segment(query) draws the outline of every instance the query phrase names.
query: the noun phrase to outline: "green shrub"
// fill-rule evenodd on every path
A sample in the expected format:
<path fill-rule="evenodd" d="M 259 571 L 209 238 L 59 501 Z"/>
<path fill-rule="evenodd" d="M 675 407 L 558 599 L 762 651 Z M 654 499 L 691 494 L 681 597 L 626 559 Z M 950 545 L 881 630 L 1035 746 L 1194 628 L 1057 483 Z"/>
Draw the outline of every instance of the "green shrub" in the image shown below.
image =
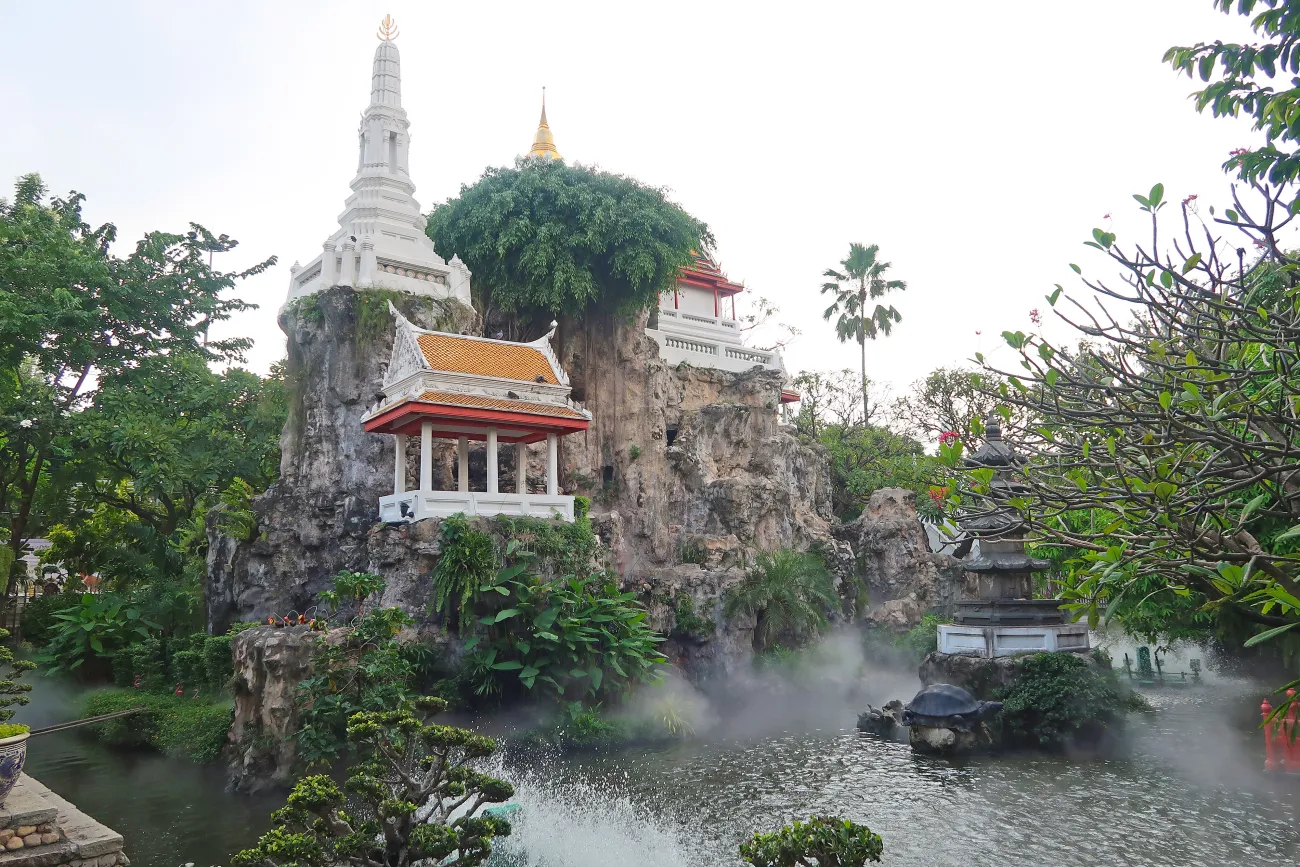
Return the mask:
<path fill-rule="evenodd" d="M 448 624 L 459 631 L 465 623 L 467 609 L 481 585 L 489 580 L 497 566 L 496 549 L 491 537 L 485 533 L 472 529 L 464 515 L 454 515 L 445 519 L 441 526 L 441 545 L 439 559 L 432 576 L 435 612 L 445 613 Z"/>
<path fill-rule="evenodd" d="M 399 608 L 374 610 L 358 620 L 346 640 L 340 643 L 326 643 L 322 634 L 319 650 L 314 659 L 314 674 L 298 686 L 301 727 L 295 735 L 300 759 L 309 766 L 325 765 L 339 757 L 346 746 L 349 719 L 358 712 L 389 710 L 400 706 L 411 697 L 412 665 L 394 636 L 413 620 Z"/>
<path fill-rule="evenodd" d="M 138 641 L 149 638 L 151 629 L 159 629 L 158 625 L 143 618 L 139 609 L 128 605 L 120 595 L 115 593 L 84 594 L 70 609 L 52 614 L 57 624 L 41 658 L 49 667 L 49 673 L 79 670 L 86 663 L 96 661 L 106 666 L 116 654 Z"/>
<path fill-rule="evenodd" d="M 688 594 L 683 592 L 678 594 L 675 600 L 675 630 L 687 636 L 701 639 L 713 636 L 716 630 L 716 625 L 714 621 L 700 616 L 696 613 L 693 598 Z"/>
<path fill-rule="evenodd" d="M 206 636 L 202 646 L 203 675 L 208 688 L 216 690 L 224 690 L 234 674 L 231 650 L 231 641 L 236 631 L 233 627 L 226 635 Z"/>
<path fill-rule="evenodd" d="M 575 523 L 588 517 L 590 510 L 591 500 L 587 497 L 579 495 L 574 497 L 574 509 Z"/>
<path fill-rule="evenodd" d="M 756 834 L 752 840 L 739 846 L 741 858 L 754 867 L 794 867 L 799 864 L 808 867 L 863 867 L 868 861 L 879 862 L 883 851 L 883 839 L 867 827 L 836 817 L 814 817 L 805 822 L 797 821 L 774 832 Z"/>
<path fill-rule="evenodd" d="M 546 576 L 589 574 L 593 566 L 597 543 L 590 520 L 585 517 L 575 519 L 573 523 L 536 518 L 502 516 L 496 519 L 498 527 L 505 540 L 505 561 L 509 563 L 524 557 L 531 558 L 535 569 Z"/>
<path fill-rule="evenodd" d="M 1057 749 L 1073 746 L 1096 746 L 1123 726 L 1127 711 L 1145 706 L 1141 697 L 1123 689 L 1113 671 L 1097 669 L 1075 654 L 1058 652 L 1037 654 L 1022 661 L 1015 683 L 1001 691 L 1003 738 L 1008 745 Z"/>
<path fill-rule="evenodd" d="M 824 629 L 828 622 L 827 615 L 838 607 L 833 578 L 820 557 L 815 554 L 784 549 L 771 554 L 760 553 L 744 581 L 729 594 L 726 605 L 727 617 L 743 614 L 757 616 L 753 642 L 756 650 L 767 649 L 784 637 L 799 641 Z"/>
<path fill-rule="evenodd" d="M 55 594 L 40 595 L 26 601 L 21 620 L 21 635 L 23 640 L 37 647 L 42 647 L 50 641 L 58 624 L 54 617 L 55 613 L 73 608 L 80 604 L 80 594 L 62 592 Z"/>
<path fill-rule="evenodd" d="M 664 639 L 645 624 L 647 612 L 636 600 L 636 593 L 623 593 L 605 576 L 545 578 L 527 573 L 528 561 L 501 570 L 482 596 L 495 607 L 478 620 L 487 632 L 468 641 L 470 677 L 475 678 L 477 695 L 517 696 L 537 686 L 554 697 L 569 700 L 620 695 L 636 682 L 655 682 L 666 659 L 656 648 Z"/>
<path fill-rule="evenodd" d="M 201 764 L 213 763 L 219 759 L 231 724 L 233 707 L 229 701 L 212 703 L 181 696 L 147 693 L 137 690 L 107 690 L 95 691 L 88 696 L 82 710 L 81 719 L 138 707 L 146 708 L 142 713 L 87 726 L 88 733 L 111 745 L 126 747 L 149 747 L 172 757 L 182 757 Z"/>

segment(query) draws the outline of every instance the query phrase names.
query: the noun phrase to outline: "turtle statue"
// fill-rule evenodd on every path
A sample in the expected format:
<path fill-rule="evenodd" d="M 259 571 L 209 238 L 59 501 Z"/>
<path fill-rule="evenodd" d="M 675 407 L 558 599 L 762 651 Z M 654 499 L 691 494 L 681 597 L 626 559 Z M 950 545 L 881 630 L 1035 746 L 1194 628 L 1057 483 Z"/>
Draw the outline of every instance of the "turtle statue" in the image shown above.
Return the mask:
<path fill-rule="evenodd" d="M 1002 709 L 1002 703 L 976 700 L 967 690 L 949 684 L 937 683 L 926 687 L 919 691 L 903 710 L 902 723 L 910 728 L 909 739 L 913 749 L 923 752 L 942 753 L 967 752 L 991 745 L 992 739 L 982 720 Z"/>

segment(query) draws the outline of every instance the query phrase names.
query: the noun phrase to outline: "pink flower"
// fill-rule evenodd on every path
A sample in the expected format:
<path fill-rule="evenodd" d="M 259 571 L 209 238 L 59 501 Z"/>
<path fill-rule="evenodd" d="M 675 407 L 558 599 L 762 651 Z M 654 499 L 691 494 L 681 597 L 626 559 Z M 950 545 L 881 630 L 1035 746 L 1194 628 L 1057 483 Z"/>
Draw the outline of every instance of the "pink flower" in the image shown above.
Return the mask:
<path fill-rule="evenodd" d="M 1040 314 L 1037 308 L 1029 310 L 1029 317 L 1032 323 L 1037 326 L 1041 326 L 1042 323 Z"/>
<path fill-rule="evenodd" d="M 1249 149 L 1243 148 L 1235 148 L 1229 152 L 1231 157 L 1236 157 L 1250 153 Z"/>
<path fill-rule="evenodd" d="M 1108 213 L 1103 216 L 1104 217 L 1102 218 L 1107 220 L 1112 219 L 1112 217 L 1110 213 Z"/>
<path fill-rule="evenodd" d="M 1182 200 L 1183 205 L 1187 205 L 1194 201 L 1198 198 L 1198 194 L 1191 194 Z"/>
<path fill-rule="evenodd" d="M 950 445 L 958 440 L 959 436 L 957 432 L 951 430 L 940 433 L 939 442 L 944 445 Z"/>

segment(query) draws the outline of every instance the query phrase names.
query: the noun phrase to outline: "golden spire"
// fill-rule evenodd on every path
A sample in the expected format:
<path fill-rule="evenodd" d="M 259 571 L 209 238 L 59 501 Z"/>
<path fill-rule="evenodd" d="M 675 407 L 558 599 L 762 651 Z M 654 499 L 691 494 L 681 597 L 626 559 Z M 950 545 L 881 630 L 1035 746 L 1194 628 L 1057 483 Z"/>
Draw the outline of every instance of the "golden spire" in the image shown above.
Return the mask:
<path fill-rule="evenodd" d="M 376 35 L 382 41 L 391 41 L 396 38 L 399 34 L 398 28 L 396 22 L 387 14 L 381 23 Z"/>
<path fill-rule="evenodd" d="M 541 115 L 538 127 L 528 156 L 551 160 L 558 160 L 562 159 L 557 149 L 547 121 L 545 103 L 545 87 L 543 87 L 543 94 Z"/>

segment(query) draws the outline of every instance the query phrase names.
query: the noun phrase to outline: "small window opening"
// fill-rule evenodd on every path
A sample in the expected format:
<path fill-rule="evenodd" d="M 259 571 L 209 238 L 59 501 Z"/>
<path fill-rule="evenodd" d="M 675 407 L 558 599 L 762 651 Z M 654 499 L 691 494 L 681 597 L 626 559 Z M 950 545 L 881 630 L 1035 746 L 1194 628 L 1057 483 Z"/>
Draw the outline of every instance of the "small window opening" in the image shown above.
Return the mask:
<path fill-rule="evenodd" d="M 603 468 L 603 480 L 605 484 L 609 484 L 613 482 L 614 478 L 614 465 L 605 465 Z"/>
<path fill-rule="evenodd" d="M 678 426 L 675 424 L 668 424 L 666 431 L 666 443 L 670 448 L 674 444 L 678 431 Z"/>

